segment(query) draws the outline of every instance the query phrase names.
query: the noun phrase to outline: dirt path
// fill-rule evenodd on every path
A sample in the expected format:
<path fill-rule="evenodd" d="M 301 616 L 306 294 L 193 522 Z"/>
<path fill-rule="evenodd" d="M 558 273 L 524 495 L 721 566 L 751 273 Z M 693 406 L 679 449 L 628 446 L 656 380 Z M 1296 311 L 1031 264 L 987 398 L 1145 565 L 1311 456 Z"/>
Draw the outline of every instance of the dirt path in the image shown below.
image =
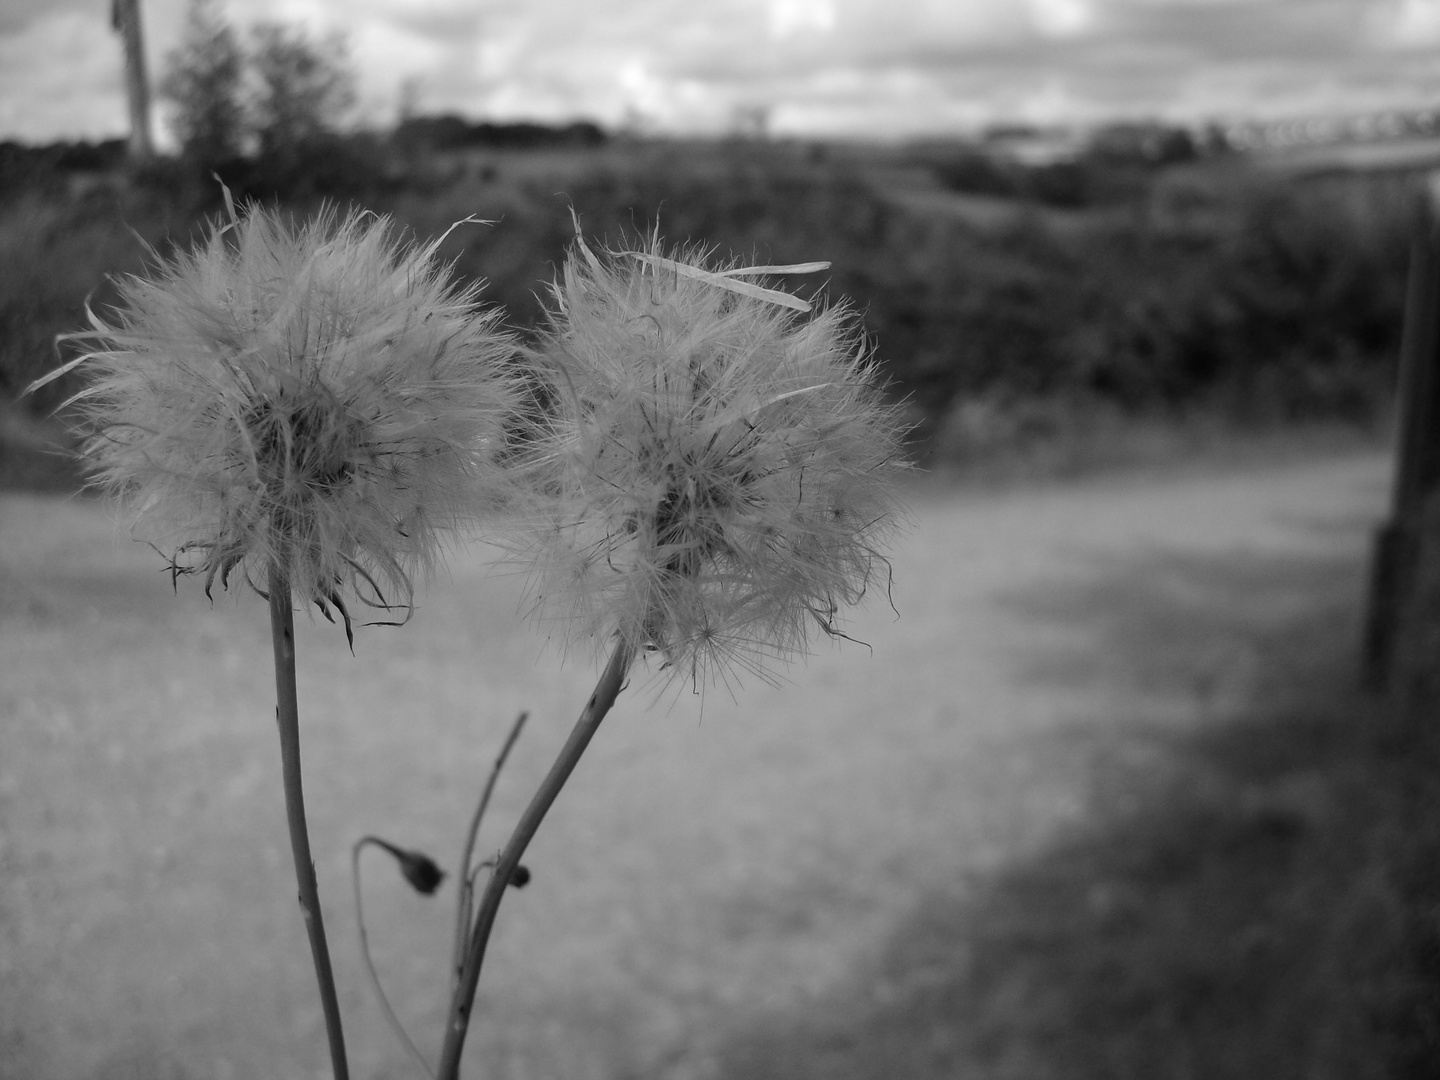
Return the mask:
<path fill-rule="evenodd" d="M 894 614 L 879 596 L 847 628 L 874 648 L 825 646 L 782 687 L 652 699 L 643 690 L 624 696 L 532 848 L 533 887 L 506 900 L 488 964 L 471 1061 L 489 1060 L 488 1077 L 702 1076 L 708 1048 L 747 1022 L 813 1001 L 862 964 L 926 892 L 977 885 L 1083 820 L 1095 786 L 1094 748 L 1123 744 L 1143 756 L 1159 736 L 1215 723 L 1243 705 L 1259 669 L 1255 644 L 1275 622 L 1312 609 L 1359 611 L 1368 534 L 1384 509 L 1389 463 L 1373 453 L 1179 480 L 1112 479 L 992 495 L 917 489 L 914 528 L 895 556 Z M 192 588 L 173 598 L 151 552 L 116 541 L 104 516 L 88 505 L 3 497 L 0 518 L 0 1036 L 0 1077 L 163 1080 L 323 1075 L 325 1048 L 287 869 L 273 745 L 265 610 L 253 597 L 209 606 Z M 458 559 L 407 629 L 362 631 L 352 660 L 340 634 L 323 625 L 301 629 L 302 713 L 314 843 L 358 1078 L 413 1075 L 367 997 L 349 901 L 349 843 L 373 831 L 453 862 L 470 805 L 512 716 L 523 707 L 535 715 L 502 783 L 486 845 L 496 846 L 590 690 L 589 658 L 573 658 L 562 671 L 514 616 L 518 583 L 489 575 L 478 556 Z M 367 922 L 386 984 L 424 1046 L 438 1043 L 450 904 L 409 897 L 379 862 L 367 865 Z"/>

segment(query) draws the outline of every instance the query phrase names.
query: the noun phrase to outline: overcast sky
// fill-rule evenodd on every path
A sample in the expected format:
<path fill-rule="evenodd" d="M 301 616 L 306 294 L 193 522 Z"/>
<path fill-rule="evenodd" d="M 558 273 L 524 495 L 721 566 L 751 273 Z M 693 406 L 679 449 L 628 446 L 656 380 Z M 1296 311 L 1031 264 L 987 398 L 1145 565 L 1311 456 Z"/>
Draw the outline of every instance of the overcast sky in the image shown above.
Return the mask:
<path fill-rule="evenodd" d="M 228 0 L 223 9 L 238 28 L 263 19 L 306 24 L 314 32 L 342 29 L 349 37 L 366 120 L 390 123 L 408 90 L 421 112 L 454 111 L 475 118 L 595 119 L 607 125 L 636 120 L 658 131 L 724 131 L 742 110 L 764 108 L 775 134 L 886 136 L 965 131 L 990 122 L 1047 122 L 1147 116 L 1185 120 L 1366 112 L 1389 107 L 1440 106 L 1440 0 Z M 119 135 L 125 128 L 120 42 L 109 26 L 110 0 L 0 0 L 0 138 L 43 140 Z M 152 76 L 178 40 L 187 0 L 141 0 Z"/>

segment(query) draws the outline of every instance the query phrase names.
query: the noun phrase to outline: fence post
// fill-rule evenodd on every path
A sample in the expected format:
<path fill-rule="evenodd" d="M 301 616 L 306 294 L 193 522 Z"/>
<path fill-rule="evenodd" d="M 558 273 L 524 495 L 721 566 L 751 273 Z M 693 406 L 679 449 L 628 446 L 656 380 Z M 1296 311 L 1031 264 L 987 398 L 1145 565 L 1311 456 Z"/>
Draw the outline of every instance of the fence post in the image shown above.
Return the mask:
<path fill-rule="evenodd" d="M 1397 393 L 1396 463 L 1390 518 L 1375 535 L 1369 598 L 1363 646 L 1362 677 L 1366 688 L 1379 691 L 1389 688 L 1406 609 L 1414 590 L 1427 495 L 1440 488 L 1440 174 L 1430 173 L 1416 216 L 1417 226 L 1412 246 L 1405 305 Z"/>

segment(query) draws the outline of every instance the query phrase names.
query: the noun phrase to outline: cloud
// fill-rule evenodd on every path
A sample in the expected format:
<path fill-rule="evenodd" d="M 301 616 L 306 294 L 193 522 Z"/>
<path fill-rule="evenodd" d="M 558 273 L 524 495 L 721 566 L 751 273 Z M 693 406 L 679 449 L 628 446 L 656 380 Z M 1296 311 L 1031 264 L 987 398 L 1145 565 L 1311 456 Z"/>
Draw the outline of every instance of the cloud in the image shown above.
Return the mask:
<path fill-rule="evenodd" d="M 827 33 L 833 30 L 836 24 L 836 9 L 832 0 L 771 0 L 768 12 L 769 31 L 772 38 L 784 39 L 807 33 Z"/>
<path fill-rule="evenodd" d="M 470 6 L 439 0 L 400 10 L 384 0 L 362 0 L 416 37 L 437 41 L 423 101 L 498 113 L 556 118 L 585 113 L 611 123 L 636 110 L 663 126 L 712 127 L 725 124 L 738 105 L 767 106 L 776 130 L 891 132 L 972 126 L 983 116 L 1085 117 L 1146 113 L 1184 117 L 1267 108 L 1360 107 L 1422 97 L 1426 63 L 1435 59 L 1415 42 L 1432 31 L 1440 38 L 1440 0 L 922 0 L 712 0 L 704 5 L 652 0 L 604 3 L 546 0 Z M 457 44 L 472 24 L 485 45 L 469 52 Z M 1396 51 L 1416 53 L 1411 61 L 1397 62 Z"/>
<path fill-rule="evenodd" d="M 1087 0 L 1028 0 L 1031 22 L 1039 32 L 1048 36 L 1069 37 L 1083 33 L 1092 25 L 1094 18 L 1093 5 Z"/>
<path fill-rule="evenodd" d="M 1247 58 L 1320 60 L 1341 58 L 1356 51 L 1357 43 L 1363 36 L 1366 5 L 1355 0 L 1277 0 L 1219 3 L 1209 0 L 1162 3 L 1142 0 L 1121 0 L 1109 5 L 1103 17 L 1105 37 L 1137 46 L 1182 45 L 1195 60 L 1224 61 Z"/>
<path fill-rule="evenodd" d="M 60 16 L 93 14 L 96 9 L 104 4 L 103 17 L 109 20 L 109 0 L 52 0 L 42 5 L 32 0 L 0 0 L 0 34 L 7 38 L 13 35 L 22 35 L 37 23 L 52 21 Z"/>
<path fill-rule="evenodd" d="M 102 22 L 76 10 L 61 10 L 31 21 L 17 31 L 0 36 L 0 137 L 44 142 L 56 138 L 104 138 L 125 130 L 121 54 L 107 20 Z"/>
<path fill-rule="evenodd" d="M 1183 118 L 1286 111 L 1353 111 L 1440 99 L 1440 0 L 706 0 L 226 0 L 228 17 L 241 28 L 261 19 L 304 22 L 312 31 L 347 30 L 368 117 L 390 120 L 407 81 L 417 86 L 419 108 L 507 118 L 564 119 L 587 116 L 612 124 L 640 112 L 663 128 L 717 130 L 742 107 L 766 107 L 776 130 L 881 134 L 968 128 L 989 119 L 1156 115 Z M 0 132 L 37 137 L 123 131 L 118 42 L 108 30 L 109 0 L 50 0 L 41 16 L 34 0 L 0 0 Z M 187 0 L 142 0 L 153 73 L 178 39 Z"/>
<path fill-rule="evenodd" d="M 1400 50 L 1432 49 L 1440 44 L 1440 0 L 1395 0 L 1391 3 L 1382 5 L 1372 13 L 1371 26 L 1377 40 Z"/>

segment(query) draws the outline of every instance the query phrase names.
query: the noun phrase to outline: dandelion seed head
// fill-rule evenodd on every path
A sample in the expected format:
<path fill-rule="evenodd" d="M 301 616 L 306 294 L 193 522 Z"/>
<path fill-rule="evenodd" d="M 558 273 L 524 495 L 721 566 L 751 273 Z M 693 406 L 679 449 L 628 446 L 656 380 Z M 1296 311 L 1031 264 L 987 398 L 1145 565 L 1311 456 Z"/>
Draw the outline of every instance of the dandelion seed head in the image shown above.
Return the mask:
<path fill-rule="evenodd" d="M 90 434 L 83 451 L 95 483 L 121 499 L 136 535 L 166 553 L 175 572 L 202 574 L 207 588 L 240 579 L 264 590 L 269 565 L 281 567 L 298 597 L 345 612 L 346 597 L 392 612 L 408 613 L 415 578 L 433 568 L 443 531 L 468 524 L 504 499 L 505 480 L 494 462 L 507 448 L 506 424 L 519 398 L 515 343 L 492 312 L 479 310 L 475 289 L 456 288 L 430 245 L 403 245 L 385 218 L 329 211 L 300 226 L 253 207 L 189 251 L 158 260 L 150 273 L 121 280 L 114 324 L 91 315 L 92 330 L 72 336 L 91 347 L 77 362 L 91 377 L 76 399 Z"/>
<path fill-rule="evenodd" d="M 884 398 L 852 314 L 835 306 L 807 318 L 787 307 L 707 281 L 703 251 L 663 256 L 657 239 L 640 257 L 613 256 L 603 263 L 578 243 L 554 288 L 551 322 L 538 353 L 553 381 L 558 408 L 535 440 L 534 467 L 547 500 L 532 516 L 529 549 L 536 608 L 576 636 L 601 642 L 616 634 L 636 649 L 660 654 L 665 676 L 707 684 L 744 671 L 770 680 L 773 664 L 805 650 L 815 629 L 836 635 L 835 613 L 859 600 L 876 576 L 889 573 L 882 550 L 898 523 L 892 483 L 902 468 L 900 415 Z"/>

